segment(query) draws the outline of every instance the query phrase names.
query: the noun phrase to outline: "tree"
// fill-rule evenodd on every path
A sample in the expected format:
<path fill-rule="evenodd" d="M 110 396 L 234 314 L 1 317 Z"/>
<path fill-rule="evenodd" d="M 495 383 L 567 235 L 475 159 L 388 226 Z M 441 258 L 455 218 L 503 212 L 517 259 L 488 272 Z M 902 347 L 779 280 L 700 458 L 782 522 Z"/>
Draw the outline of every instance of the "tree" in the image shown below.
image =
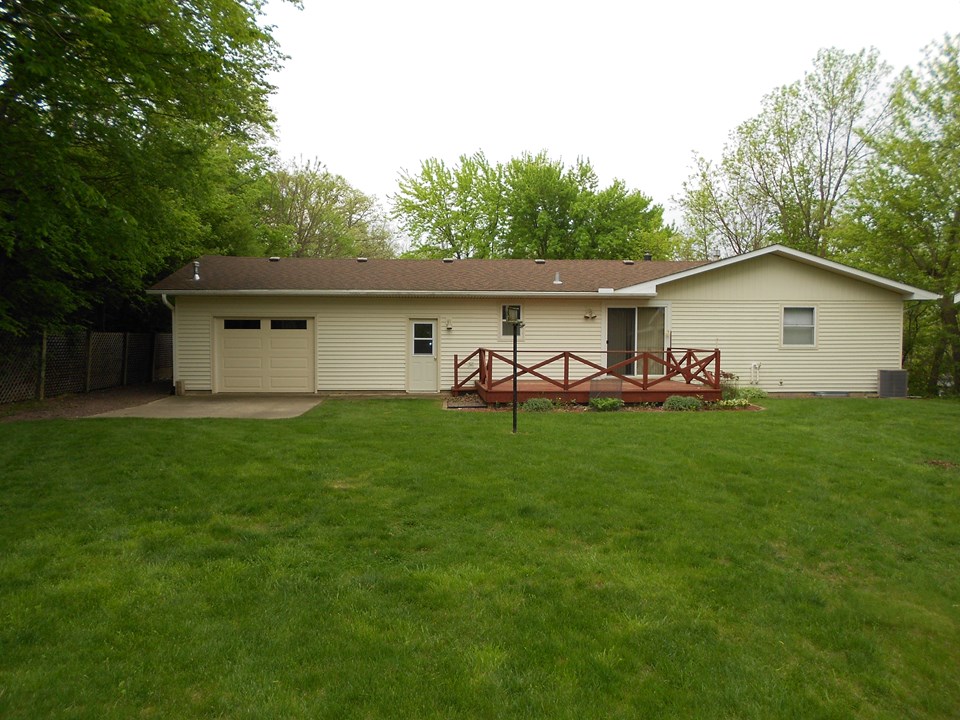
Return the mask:
<path fill-rule="evenodd" d="M 272 252 L 298 257 L 391 257 L 396 254 L 388 221 L 376 200 L 353 187 L 341 176 L 332 173 L 316 160 L 300 164 L 295 162 L 274 171 L 270 177 L 271 188 L 265 204 L 264 217 L 277 234 L 271 247 Z"/>
<path fill-rule="evenodd" d="M 412 253 L 418 256 L 489 257 L 606 258 L 638 257 L 648 250 L 663 258 L 674 255 L 675 233 L 663 224 L 663 209 L 637 191 L 630 191 L 619 179 L 603 190 L 589 161 L 579 159 L 571 168 L 541 152 L 535 156 L 527 152 L 505 164 L 491 165 L 482 153 L 462 157 L 452 169 L 436 158 L 423 162 L 418 176 L 404 172 L 394 204 L 394 215 L 415 244 Z"/>
<path fill-rule="evenodd" d="M 869 154 L 864 136 L 881 128 L 889 111 L 883 82 L 890 70 L 874 50 L 849 54 L 833 48 L 819 51 L 812 70 L 802 80 L 775 90 L 764 98 L 760 115 L 741 124 L 731 135 L 718 165 L 696 155 L 696 171 L 685 183 L 679 201 L 688 231 L 708 253 L 737 254 L 777 242 L 814 254 L 828 256 L 827 232 L 844 206 L 850 181 Z"/>
<path fill-rule="evenodd" d="M 927 393 L 936 394 L 943 375 L 951 377 L 953 393 L 960 392 L 960 326 L 953 296 L 960 288 L 960 34 L 929 48 L 917 71 L 905 70 L 894 87 L 890 125 L 866 138 L 873 155 L 852 188 L 853 208 L 846 222 L 838 228 L 837 236 L 847 254 L 879 272 L 942 294 L 941 300 L 928 310 L 912 309 L 905 347 L 911 350 L 910 367 L 922 379 Z"/>
<path fill-rule="evenodd" d="M 450 169 L 442 160 L 432 158 L 423 162 L 417 176 L 403 170 L 399 183 L 399 191 L 394 198 L 394 215 L 403 231 L 413 240 L 415 254 L 422 257 L 484 258 L 498 256 L 498 244 L 505 217 L 503 203 L 503 167 L 491 165 L 481 151 L 471 156 L 462 155 L 457 165 Z"/>
<path fill-rule="evenodd" d="M 0 144 L 0 330 L 18 332 L 72 322 L 79 311 L 112 296 L 139 295 L 144 281 L 157 275 L 215 236 L 215 208 L 198 206 L 201 199 L 222 196 L 243 172 L 243 163 L 213 158 L 228 147 L 256 153 L 257 140 L 270 126 L 267 74 L 278 66 L 281 57 L 270 33 L 259 25 L 261 0 L 161 0 L 147 4 L 132 0 L 9 0 L 0 9 Z M 223 183 L 227 167 L 232 179 Z"/>
<path fill-rule="evenodd" d="M 588 221 L 587 198 L 595 192 L 598 182 L 596 175 L 588 163 L 579 158 L 573 167 L 566 169 L 561 161 L 553 161 L 542 152 L 535 156 L 528 153 L 510 160 L 504 171 L 504 188 L 507 222 L 502 238 L 502 252 L 505 256 L 521 258 L 571 258 L 579 256 L 576 240 L 579 220 Z M 582 211 L 579 218 L 575 218 L 575 209 L 579 203 Z"/>

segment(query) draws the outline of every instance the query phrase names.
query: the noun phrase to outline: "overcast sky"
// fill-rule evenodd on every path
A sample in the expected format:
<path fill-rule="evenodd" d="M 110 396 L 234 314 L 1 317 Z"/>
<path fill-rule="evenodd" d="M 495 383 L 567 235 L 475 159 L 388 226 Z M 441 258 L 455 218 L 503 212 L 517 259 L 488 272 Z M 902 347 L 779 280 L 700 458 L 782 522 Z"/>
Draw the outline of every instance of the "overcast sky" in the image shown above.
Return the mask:
<path fill-rule="evenodd" d="M 505 0 L 460 1 L 303 0 L 303 11 L 273 0 L 266 17 L 289 60 L 272 81 L 279 88 L 273 98 L 282 158 L 316 158 L 364 192 L 378 196 L 388 207 L 400 170 L 418 171 L 421 161 L 434 156 L 452 163 L 461 155 L 483 150 L 491 161 L 504 161 L 525 151 L 543 151 L 570 164 L 580 155 L 589 159 L 604 185 L 618 177 L 665 206 L 671 219 L 679 219 L 670 201 L 690 172 L 693 151 L 718 159 L 729 131 L 758 112 L 763 94 L 801 78 L 820 48 L 836 47 L 853 52 L 873 45 L 896 71 L 919 63 L 924 47 L 960 30 L 960 0 L 802 0 L 795 2 L 702 1 L 644 2 Z"/>

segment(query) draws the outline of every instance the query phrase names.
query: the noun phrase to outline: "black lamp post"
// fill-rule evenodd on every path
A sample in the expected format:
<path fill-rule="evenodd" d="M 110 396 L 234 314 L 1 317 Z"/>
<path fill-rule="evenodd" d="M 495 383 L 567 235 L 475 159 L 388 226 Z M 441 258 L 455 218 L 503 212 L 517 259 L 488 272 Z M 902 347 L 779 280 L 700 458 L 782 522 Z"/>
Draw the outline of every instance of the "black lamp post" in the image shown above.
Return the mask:
<path fill-rule="evenodd" d="M 518 394 L 518 373 L 517 369 L 518 361 L 518 333 L 523 324 L 520 318 L 520 306 L 515 305 L 511 305 L 506 308 L 507 316 L 506 321 L 513 325 L 513 433 L 517 434 Z"/>

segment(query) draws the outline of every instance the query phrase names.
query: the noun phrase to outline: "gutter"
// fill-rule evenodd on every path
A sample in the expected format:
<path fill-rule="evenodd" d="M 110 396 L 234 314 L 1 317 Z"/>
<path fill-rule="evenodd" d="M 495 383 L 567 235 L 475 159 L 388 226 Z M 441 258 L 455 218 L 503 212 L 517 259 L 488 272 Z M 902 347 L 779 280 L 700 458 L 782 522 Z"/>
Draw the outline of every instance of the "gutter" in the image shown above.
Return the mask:
<path fill-rule="evenodd" d="M 148 294 L 161 295 L 164 299 L 164 303 L 171 307 L 166 298 L 168 294 L 176 296 L 253 296 L 305 296 L 328 297 L 389 297 L 438 298 L 569 298 L 573 299 L 609 297 L 615 293 L 605 288 L 597 291 L 538 292 L 504 290 L 500 291 L 409 291 L 387 290 L 272 290 L 267 289 L 247 290 L 147 290 Z M 656 291 L 639 291 L 628 293 L 616 293 L 618 297 L 656 298 Z"/>

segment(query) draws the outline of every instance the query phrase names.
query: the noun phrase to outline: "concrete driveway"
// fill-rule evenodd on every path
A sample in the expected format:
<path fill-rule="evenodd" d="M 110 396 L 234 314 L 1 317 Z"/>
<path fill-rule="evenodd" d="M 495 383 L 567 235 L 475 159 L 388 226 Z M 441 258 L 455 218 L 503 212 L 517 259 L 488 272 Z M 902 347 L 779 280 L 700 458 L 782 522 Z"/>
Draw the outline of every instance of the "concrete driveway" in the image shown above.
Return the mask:
<path fill-rule="evenodd" d="M 134 417 L 139 418 L 227 418 L 250 419 L 277 419 L 292 418 L 303 414 L 320 403 L 323 398 L 313 395 L 191 395 L 166 397 L 146 404 L 107 412 L 91 416 L 102 418 Z"/>

